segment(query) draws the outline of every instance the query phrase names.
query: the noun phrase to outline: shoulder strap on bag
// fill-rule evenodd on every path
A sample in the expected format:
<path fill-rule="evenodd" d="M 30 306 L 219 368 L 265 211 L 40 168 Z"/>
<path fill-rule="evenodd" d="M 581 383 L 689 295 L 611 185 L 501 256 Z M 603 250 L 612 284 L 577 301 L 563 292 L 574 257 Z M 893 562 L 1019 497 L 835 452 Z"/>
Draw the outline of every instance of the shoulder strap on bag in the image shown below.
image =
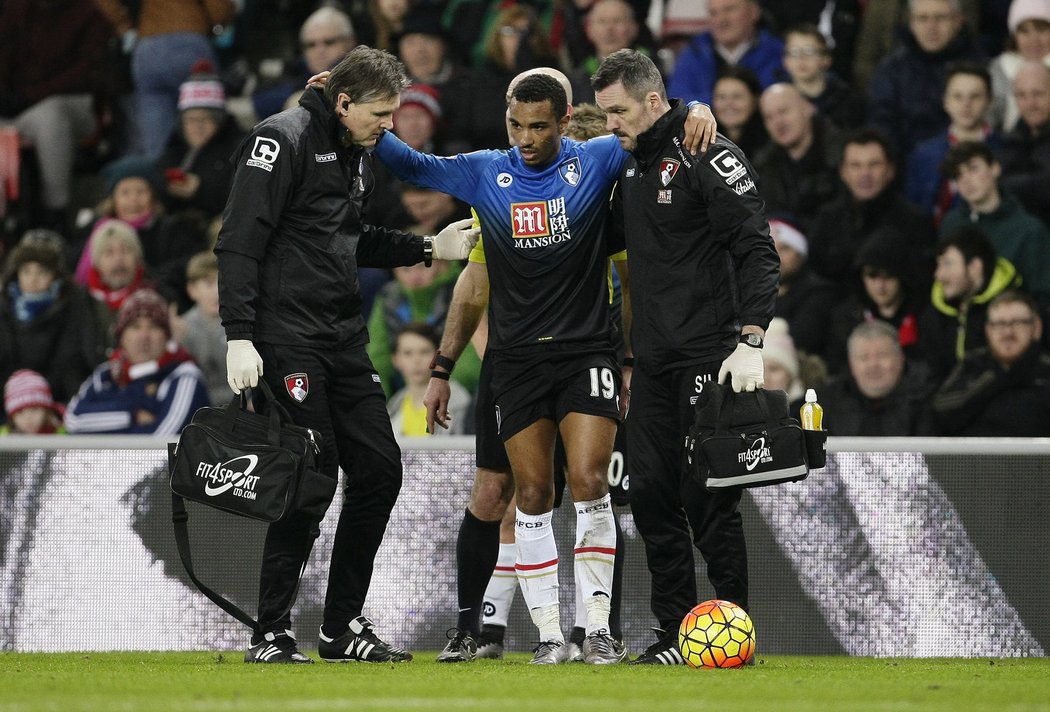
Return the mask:
<path fill-rule="evenodd" d="M 172 518 L 176 543 L 180 558 L 191 581 L 203 594 L 224 611 L 251 629 L 255 633 L 261 632 L 259 623 L 240 608 L 205 584 L 196 576 L 193 565 L 188 530 L 188 515 L 183 497 L 172 491 Z M 314 544 L 320 533 L 318 523 L 311 529 L 298 578 L 287 608 L 281 613 L 281 617 L 288 613 L 296 600 L 299 586 Z M 169 471 L 173 460 L 176 445 L 173 443 L 168 445 L 169 463 Z"/>

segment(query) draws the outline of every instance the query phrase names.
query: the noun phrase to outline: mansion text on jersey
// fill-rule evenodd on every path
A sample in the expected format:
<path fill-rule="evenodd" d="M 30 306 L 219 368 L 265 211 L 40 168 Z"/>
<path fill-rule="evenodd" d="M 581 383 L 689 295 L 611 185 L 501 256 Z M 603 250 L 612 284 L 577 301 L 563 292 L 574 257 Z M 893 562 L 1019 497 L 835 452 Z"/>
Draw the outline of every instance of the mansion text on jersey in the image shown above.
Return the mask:
<path fill-rule="evenodd" d="M 571 234 L 569 230 L 564 197 L 550 200 L 512 203 L 510 207 L 512 228 L 515 249 L 530 249 L 557 244 L 571 239 Z"/>

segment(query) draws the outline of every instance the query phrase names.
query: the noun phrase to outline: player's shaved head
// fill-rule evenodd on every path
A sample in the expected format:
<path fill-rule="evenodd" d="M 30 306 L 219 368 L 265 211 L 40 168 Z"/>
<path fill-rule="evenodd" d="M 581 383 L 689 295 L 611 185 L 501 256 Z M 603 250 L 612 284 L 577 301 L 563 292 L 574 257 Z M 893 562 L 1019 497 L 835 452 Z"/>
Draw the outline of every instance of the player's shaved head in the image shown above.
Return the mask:
<path fill-rule="evenodd" d="M 567 113 L 571 115 L 573 101 L 573 97 L 571 84 L 567 76 L 559 70 L 549 67 L 538 67 L 522 72 L 512 79 L 508 86 L 505 98 L 508 106 L 510 102 L 515 89 L 518 83 L 526 77 L 533 75 L 540 74 L 550 76 L 559 82 L 564 90 L 568 104 Z"/>

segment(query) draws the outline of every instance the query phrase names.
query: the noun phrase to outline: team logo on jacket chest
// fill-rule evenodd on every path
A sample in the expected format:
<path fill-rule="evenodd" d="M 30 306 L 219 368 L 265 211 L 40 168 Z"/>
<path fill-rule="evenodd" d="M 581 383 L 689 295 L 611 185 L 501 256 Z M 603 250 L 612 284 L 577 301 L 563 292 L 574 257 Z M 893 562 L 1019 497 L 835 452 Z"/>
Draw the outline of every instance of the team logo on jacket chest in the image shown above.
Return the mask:
<path fill-rule="evenodd" d="M 284 381 L 289 396 L 299 403 L 303 402 L 308 395 L 309 389 L 309 383 L 307 373 L 295 373 L 285 376 Z"/>
<path fill-rule="evenodd" d="M 669 158 L 662 158 L 660 166 L 660 179 L 663 186 L 668 186 L 677 173 L 681 163 L 677 160 Z"/>
<path fill-rule="evenodd" d="M 553 200 L 512 203 L 510 209 L 511 231 L 515 247 L 521 249 L 531 249 L 560 243 L 571 239 L 564 196 Z"/>

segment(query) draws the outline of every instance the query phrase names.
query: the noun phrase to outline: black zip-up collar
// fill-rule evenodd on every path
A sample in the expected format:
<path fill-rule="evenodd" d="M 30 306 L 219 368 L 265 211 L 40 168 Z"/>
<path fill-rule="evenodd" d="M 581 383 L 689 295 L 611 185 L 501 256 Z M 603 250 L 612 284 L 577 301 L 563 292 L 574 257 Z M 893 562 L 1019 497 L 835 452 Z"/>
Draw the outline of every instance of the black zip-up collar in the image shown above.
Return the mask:
<path fill-rule="evenodd" d="M 366 149 L 352 144 L 348 142 L 348 129 L 341 124 L 336 113 L 328 104 L 323 92 L 318 89 L 311 87 L 306 90 L 300 100 L 300 104 L 314 116 L 321 120 L 327 134 L 333 141 L 335 145 L 345 149 L 352 158 L 356 157 Z"/>
<path fill-rule="evenodd" d="M 666 150 L 667 143 L 679 135 L 688 112 L 687 108 L 679 99 L 671 99 L 671 109 L 663 115 L 647 130 L 637 136 L 637 144 L 633 153 L 640 165 L 647 166 L 660 157 Z"/>

